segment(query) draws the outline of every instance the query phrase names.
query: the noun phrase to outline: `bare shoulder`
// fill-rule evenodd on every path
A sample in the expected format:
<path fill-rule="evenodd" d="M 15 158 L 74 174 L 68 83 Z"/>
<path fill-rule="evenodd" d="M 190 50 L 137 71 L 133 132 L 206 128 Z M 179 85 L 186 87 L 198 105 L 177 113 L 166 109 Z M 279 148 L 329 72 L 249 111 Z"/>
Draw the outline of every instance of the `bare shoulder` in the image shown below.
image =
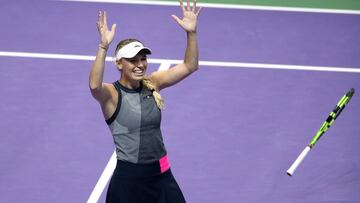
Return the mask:
<path fill-rule="evenodd" d="M 118 103 L 119 95 L 119 94 L 114 85 L 110 83 L 102 83 L 102 85 L 101 89 L 95 91 L 94 93 L 92 90 L 92 94 L 94 97 L 99 103 L 101 107 L 104 118 L 107 119 L 114 113 Z"/>
<path fill-rule="evenodd" d="M 96 89 L 91 89 L 91 92 L 94 98 L 98 101 L 103 105 L 105 103 L 109 102 L 117 97 L 118 94 L 116 89 L 114 85 L 110 83 L 102 83 L 101 87 Z"/>
<path fill-rule="evenodd" d="M 162 76 L 163 78 L 166 73 L 164 72 L 166 71 L 155 71 L 157 72 L 152 72 L 148 77 L 148 79 L 152 82 L 155 87 L 155 88 L 158 92 L 161 88 L 162 90 L 161 86 Z"/>

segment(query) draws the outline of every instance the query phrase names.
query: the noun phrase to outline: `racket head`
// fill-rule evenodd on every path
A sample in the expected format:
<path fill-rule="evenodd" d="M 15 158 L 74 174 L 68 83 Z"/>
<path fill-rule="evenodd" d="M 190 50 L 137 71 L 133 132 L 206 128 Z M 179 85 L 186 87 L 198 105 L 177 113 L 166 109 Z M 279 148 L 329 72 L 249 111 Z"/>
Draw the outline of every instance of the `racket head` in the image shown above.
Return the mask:
<path fill-rule="evenodd" d="M 338 111 L 335 116 L 334 119 L 335 121 L 337 118 L 341 113 L 347 104 L 348 104 L 355 92 L 355 90 L 356 89 L 352 88 L 345 94 L 346 99 L 344 104 L 343 102 L 343 105 L 334 107 L 339 109 L 337 109 Z"/>
<path fill-rule="evenodd" d="M 352 87 L 347 93 L 346 95 L 349 99 L 350 100 L 353 95 L 354 95 L 355 91 L 354 87 L 353 89 Z"/>

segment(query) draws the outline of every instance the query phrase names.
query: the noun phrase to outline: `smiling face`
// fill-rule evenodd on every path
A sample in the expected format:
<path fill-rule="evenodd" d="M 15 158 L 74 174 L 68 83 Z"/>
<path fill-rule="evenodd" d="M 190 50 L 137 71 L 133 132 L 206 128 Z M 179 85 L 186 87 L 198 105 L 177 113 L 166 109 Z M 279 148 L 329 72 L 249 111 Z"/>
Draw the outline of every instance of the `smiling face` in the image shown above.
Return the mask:
<path fill-rule="evenodd" d="M 120 83 L 125 86 L 129 88 L 136 88 L 140 86 L 140 81 L 144 79 L 147 66 L 147 54 L 151 54 L 151 50 L 143 45 L 139 40 L 135 39 L 125 39 L 120 41 L 117 46 L 115 51 L 115 55 L 116 65 L 118 69 L 121 73 Z"/>
<path fill-rule="evenodd" d="M 147 58 L 146 54 L 142 51 L 140 51 L 135 57 L 131 58 L 123 58 L 118 61 L 117 64 L 118 69 L 121 71 L 121 77 L 120 82 L 124 85 L 130 88 L 135 88 L 139 86 L 141 80 L 145 77 L 145 73 L 147 68 Z"/>

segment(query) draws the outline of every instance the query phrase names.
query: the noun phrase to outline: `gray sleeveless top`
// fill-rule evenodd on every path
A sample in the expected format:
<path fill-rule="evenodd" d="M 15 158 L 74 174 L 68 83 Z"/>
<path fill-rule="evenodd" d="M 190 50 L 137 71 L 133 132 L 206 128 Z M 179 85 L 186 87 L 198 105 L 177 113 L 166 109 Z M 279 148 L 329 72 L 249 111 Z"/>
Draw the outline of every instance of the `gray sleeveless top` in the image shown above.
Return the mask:
<path fill-rule="evenodd" d="M 157 161 L 161 158 L 166 155 L 166 151 L 163 140 L 160 128 L 161 120 L 161 112 L 156 103 L 152 95 L 152 91 L 142 86 L 136 89 L 130 89 L 121 85 L 119 81 L 113 83 L 118 92 L 119 97 L 117 107 L 115 113 L 106 121 L 113 136 L 114 142 L 116 147 L 117 159 L 134 163 L 149 163 Z"/>

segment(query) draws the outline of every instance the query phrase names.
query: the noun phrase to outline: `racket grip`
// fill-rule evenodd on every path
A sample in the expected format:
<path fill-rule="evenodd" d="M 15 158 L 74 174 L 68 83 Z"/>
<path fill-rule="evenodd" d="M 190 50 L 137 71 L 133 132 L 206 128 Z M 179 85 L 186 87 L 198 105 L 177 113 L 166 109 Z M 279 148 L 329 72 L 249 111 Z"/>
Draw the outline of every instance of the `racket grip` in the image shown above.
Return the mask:
<path fill-rule="evenodd" d="M 311 149 L 310 146 L 306 146 L 306 147 L 297 158 L 293 163 L 289 169 L 287 170 L 287 174 L 290 176 L 292 176 L 297 168 L 301 163 L 303 160 L 307 155 Z"/>

